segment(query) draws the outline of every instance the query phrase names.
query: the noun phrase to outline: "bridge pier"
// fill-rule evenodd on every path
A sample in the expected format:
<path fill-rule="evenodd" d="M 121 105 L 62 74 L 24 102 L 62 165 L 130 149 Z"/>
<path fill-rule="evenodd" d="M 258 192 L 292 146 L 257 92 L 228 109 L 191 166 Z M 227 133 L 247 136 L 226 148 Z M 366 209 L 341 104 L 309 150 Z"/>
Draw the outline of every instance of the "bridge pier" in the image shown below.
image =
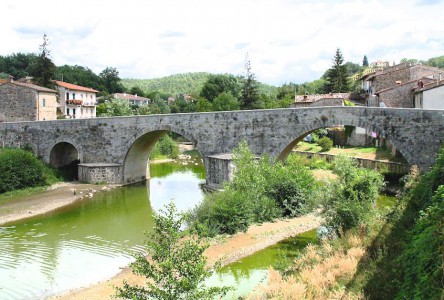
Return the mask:
<path fill-rule="evenodd" d="M 122 184 L 122 170 L 123 168 L 121 164 L 111 163 L 83 163 L 78 165 L 78 178 L 80 182 L 91 183 L 99 183 L 118 184 Z"/>
<path fill-rule="evenodd" d="M 219 190 L 223 188 L 223 183 L 226 181 L 230 181 L 232 180 L 235 167 L 232 161 L 232 153 L 224 153 L 222 154 L 209 155 L 205 157 L 206 163 L 206 184 L 202 187 L 207 190 Z"/>

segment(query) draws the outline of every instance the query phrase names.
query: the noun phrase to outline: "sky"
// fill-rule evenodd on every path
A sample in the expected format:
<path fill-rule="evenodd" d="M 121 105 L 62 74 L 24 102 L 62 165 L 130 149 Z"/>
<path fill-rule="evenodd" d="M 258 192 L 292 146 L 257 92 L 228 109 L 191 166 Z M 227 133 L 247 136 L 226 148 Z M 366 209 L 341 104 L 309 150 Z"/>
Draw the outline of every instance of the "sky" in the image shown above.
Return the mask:
<path fill-rule="evenodd" d="M 0 37 L 0 56 L 16 53 L 38 53 L 45 33 L 48 37 L 52 59 L 56 65 L 77 65 L 87 67 L 98 74 L 107 67 L 117 68 L 121 78 L 151 79 L 180 73 L 193 72 L 228 73 L 236 75 L 244 75 L 246 58 L 251 62 L 251 70 L 259 81 L 277 86 L 290 82 L 301 83 L 318 79 L 331 66 L 337 47 L 341 50 L 345 61 L 361 64 L 365 54 L 370 62 L 381 60 L 398 63 L 403 57 L 424 60 L 444 54 L 444 0 L 368 0 L 364 1 L 252 0 L 81 0 L 71 1 L 49 0 L 24 0 L 16 1 L 0 0 Z"/>

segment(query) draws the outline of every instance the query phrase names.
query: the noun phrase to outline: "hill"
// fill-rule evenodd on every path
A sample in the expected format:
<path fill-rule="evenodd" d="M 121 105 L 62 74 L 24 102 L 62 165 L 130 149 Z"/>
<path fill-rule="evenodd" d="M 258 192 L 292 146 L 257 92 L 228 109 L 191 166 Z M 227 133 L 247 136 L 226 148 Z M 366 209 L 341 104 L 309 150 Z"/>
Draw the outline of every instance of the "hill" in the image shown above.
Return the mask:
<path fill-rule="evenodd" d="M 190 73 L 182 73 L 159 78 L 149 79 L 138 79 L 126 78 L 121 81 L 124 87 L 129 90 L 133 87 L 136 86 L 140 88 L 145 92 L 159 91 L 159 92 L 171 95 L 184 94 L 198 94 L 206 81 L 211 74 L 204 72 L 192 72 Z M 276 94 L 277 87 L 261 83 L 259 83 L 259 92 L 269 95 L 272 94 Z"/>

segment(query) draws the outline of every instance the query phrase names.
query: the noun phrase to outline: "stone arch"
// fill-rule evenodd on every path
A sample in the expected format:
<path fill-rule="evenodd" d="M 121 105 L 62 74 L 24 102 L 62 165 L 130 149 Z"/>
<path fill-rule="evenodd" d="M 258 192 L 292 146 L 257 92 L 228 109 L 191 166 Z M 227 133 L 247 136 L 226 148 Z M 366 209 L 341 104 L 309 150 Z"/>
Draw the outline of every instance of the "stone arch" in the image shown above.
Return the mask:
<path fill-rule="evenodd" d="M 72 143 L 66 142 L 59 142 L 54 145 L 51 149 L 49 156 L 49 161 L 50 165 L 59 169 L 63 170 L 64 175 L 67 179 L 74 180 L 78 180 L 78 165 L 80 162 L 80 155 L 78 149 Z"/>
<path fill-rule="evenodd" d="M 202 152 L 197 148 L 197 144 L 195 140 L 187 134 L 181 130 L 172 130 L 170 126 L 164 126 L 160 129 L 147 132 L 136 137 L 129 148 L 125 156 L 123 166 L 123 183 L 126 184 L 143 181 L 149 178 L 149 157 L 154 146 L 162 136 L 169 132 L 173 132 L 184 137 L 194 144 L 195 148 L 202 156 Z"/>
<path fill-rule="evenodd" d="M 364 128 L 384 137 L 388 141 L 396 147 L 396 148 L 407 161 L 410 164 L 414 164 L 414 158 L 401 142 L 390 134 L 390 133 L 383 130 L 381 124 L 371 123 L 360 117 L 346 120 L 338 120 L 334 119 L 314 122 L 311 124 L 295 128 L 294 133 L 291 137 L 277 147 L 277 160 L 284 161 L 288 156 L 296 145 L 308 134 L 320 128 L 332 127 L 340 125 L 346 125 Z"/>

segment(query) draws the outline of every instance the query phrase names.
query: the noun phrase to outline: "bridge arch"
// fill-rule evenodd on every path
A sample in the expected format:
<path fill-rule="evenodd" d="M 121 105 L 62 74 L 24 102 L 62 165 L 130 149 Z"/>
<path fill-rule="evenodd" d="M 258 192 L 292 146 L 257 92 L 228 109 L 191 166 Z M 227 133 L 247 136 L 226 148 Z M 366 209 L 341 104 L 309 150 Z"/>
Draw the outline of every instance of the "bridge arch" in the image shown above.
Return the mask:
<path fill-rule="evenodd" d="M 294 133 L 289 139 L 279 145 L 277 155 L 277 160 L 284 161 L 292 151 L 297 144 L 302 141 L 304 137 L 318 129 L 331 127 L 342 126 L 346 125 L 364 128 L 368 131 L 374 132 L 381 136 L 393 145 L 407 161 L 410 164 L 415 164 L 409 150 L 405 149 L 405 145 L 395 138 L 383 130 L 376 124 L 370 122 L 366 122 L 363 118 L 357 117 L 355 119 L 340 121 L 333 119 L 331 121 L 327 120 L 321 120 L 321 122 L 313 122 L 312 124 L 301 127 L 295 128 Z"/>
<path fill-rule="evenodd" d="M 184 137 L 194 145 L 196 150 L 200 153 L 203 158 L 202 153 L 197 149 L 196 141 L 181 130 L 173 130 L 168 126 L 164 126 L 162 129 L 146 132 L 137 136 L 132 142 L 125 156 L 123 166 L 123 182 L 126 184 L 143 181 L 149 178 L 149 158 L 154 147 L 161 137 L 169 132 L 173 132 Z"/>
<path fill-rule="evenodd" d="M 77 180 L 78 176 L 77 169 L 80 162 L 80 154 L 77 147 L 72 143 L 63 141 L 55 144 L 51 149 L 49 155 L 49 164 L 54 167 L 63 170 L 64 176 L 71 180 Z"/>

